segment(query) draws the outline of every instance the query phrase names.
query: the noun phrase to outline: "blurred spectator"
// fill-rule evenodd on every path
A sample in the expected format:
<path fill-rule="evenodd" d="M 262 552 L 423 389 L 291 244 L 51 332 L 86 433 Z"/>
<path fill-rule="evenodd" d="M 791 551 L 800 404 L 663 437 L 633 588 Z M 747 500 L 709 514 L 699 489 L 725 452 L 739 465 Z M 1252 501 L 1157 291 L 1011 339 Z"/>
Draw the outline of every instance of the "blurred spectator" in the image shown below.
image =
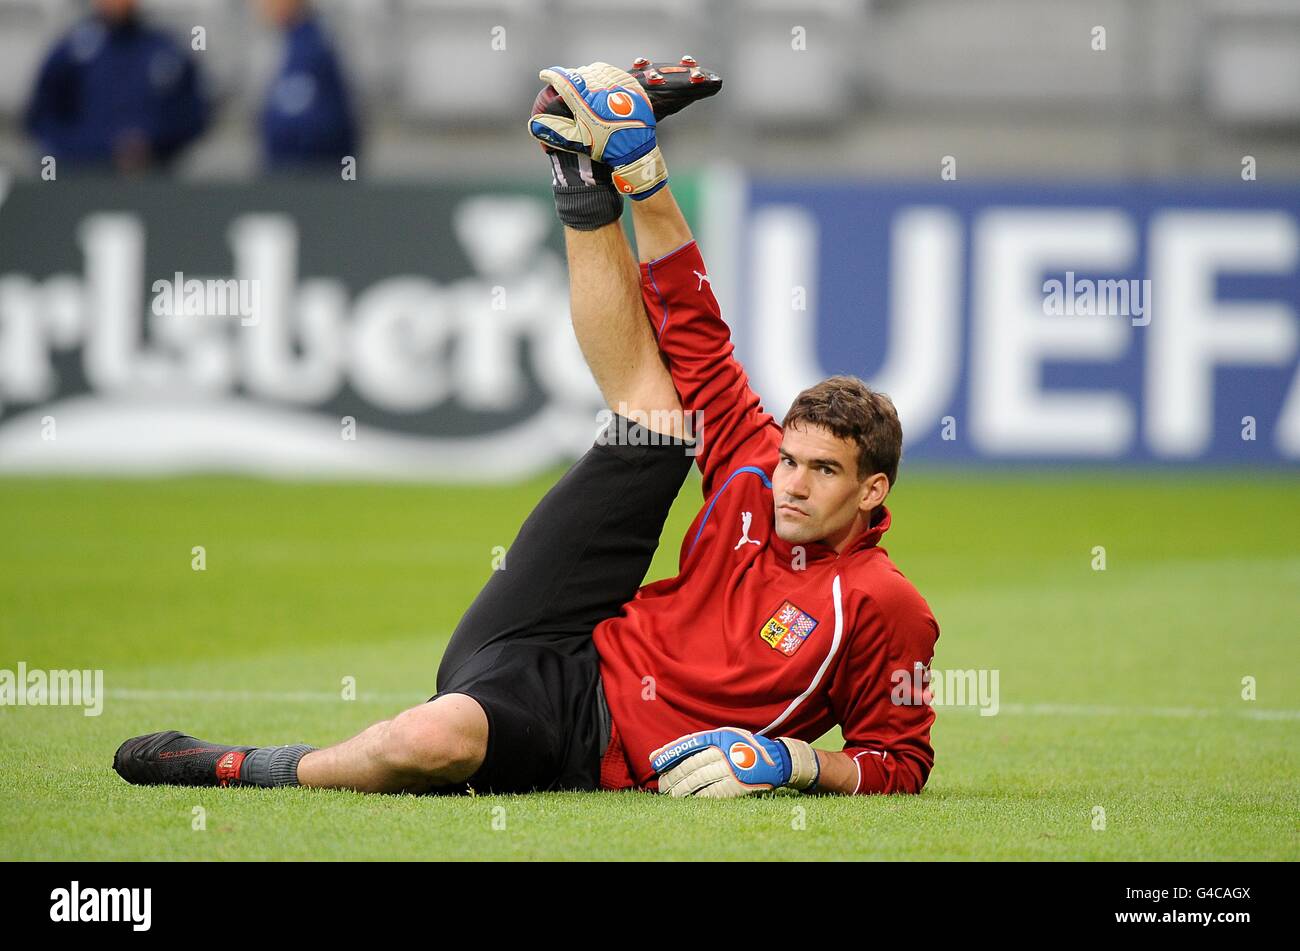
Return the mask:
<path fill-rule="evenodd" d="M 284 57 L 269 89 L 261 116 L 261 132 L 266 163 L 272 169 L 281 170 L 328 165 L 337 168 L 343 155 L 356 155 L 357 134 L 347 90 L 337 57 L 325 29 L 306 0 L 259 0 L 264 17 L 284 34 Z"/>
<path fill-rule="evenodd" d="M 205 129 L 209 108 L 201 91 L 197 69 L 187 53 L 164 33 L 142 23 L 135 0 L 93 0 L 93 11 L 54 46 L 41 67 L 25 117 L 25 127 L 47 154 L 76 165 L 111 166 L 125 172 L 166 165 Z"/>

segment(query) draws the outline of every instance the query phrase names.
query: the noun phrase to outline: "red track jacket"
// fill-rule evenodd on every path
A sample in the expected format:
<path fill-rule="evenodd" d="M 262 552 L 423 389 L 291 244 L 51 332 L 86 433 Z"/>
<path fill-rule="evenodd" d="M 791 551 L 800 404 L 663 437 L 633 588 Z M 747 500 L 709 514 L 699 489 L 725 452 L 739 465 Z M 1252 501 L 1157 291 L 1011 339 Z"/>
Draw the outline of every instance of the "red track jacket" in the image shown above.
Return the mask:
<path fill-rule="evenodd" d="M 852 540 L 841 555 L 822 542 L 793 547 L 776 536 L 770 476 L 776 465 L 783 430 L 762 407 L 738 361 L 697 247 L 694 241 L 641 268 L 643 300 L 685 410 L 703 412 L 697 460 L 703 475 L 704 506 L 682 541 L 678 576 L 643 586 L 619 614 L 599 624 L 593 634 L 615 729 L 602 766 L 602 789 L 657 788 L 649 752 L 687 733 L 727 726 L 745 728 L 770 737 L 788 736 L 814 742 L 837 723 L 859 772 L 856 793 L 920 792 L 934 763 L 929 733 L 935 716 L 930 704 L 893 702 L 901 695 L 910 698 L 915 667 L 929 668 L 939 630 L 928 604 L 877 544 L 891 523 L 888 509 L 879 507 L 871 527 Z"/>

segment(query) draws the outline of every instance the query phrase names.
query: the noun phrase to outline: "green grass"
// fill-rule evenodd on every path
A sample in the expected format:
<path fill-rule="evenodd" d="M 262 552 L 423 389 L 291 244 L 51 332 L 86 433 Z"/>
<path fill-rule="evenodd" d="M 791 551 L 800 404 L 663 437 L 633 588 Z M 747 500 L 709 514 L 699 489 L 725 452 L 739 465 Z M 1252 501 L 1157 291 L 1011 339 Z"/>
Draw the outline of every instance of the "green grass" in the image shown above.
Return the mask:
<path fill-rule="evenodd" d="M 556 474 L 508 488 L 287 484 L 228 478 L 122 481 L 0 479 L 0 668 L 103 668 L 110 696 L 100 717 L 65 707 L 0 707 L 0 859 L 569 858 L 1300 859 L 1300 482 L 1278 474 L 908 473 L 890 501 L 896 519 L 886 547 L 930 602 L 942 626 L 935 669 L 994 668 L 1000 672 L 1000 713 L 986 718 L 970 708 L 940 707 L 934 736 L 937 766 L 920 797 L 808 797 L 780 794 L 729 802 L 679 801 L 644 794 L 576 793 L 479 798 L 376 796 L 317 790 L 137 788 L 124 783 L 109 769 L 113 750 L 127 736 L 172 727 L 225 743 L 334 742 L 431 695 L 439 657 L 456 620 L 490 573 L 493 546 L 505 546 Z M 651 577 L 669 574 L 700 491 L 694 478 L 676 505 Z M 339 700 L 341 681 L 355 676 L 358 699 Z M 207 571 L 190 569 L 195 545 L 206 547 Z M 1105 546 L 1106 571 L 1092 571 L 1093 546 Z M 1257 700 L 1240 698 L 1246 676 L 1257 679 Z M 206 830 L 191 829 L 196 805 L 206 810 Z M 1105 830 L 1092 828 L 1097 806 L 1105 810 Z"/>

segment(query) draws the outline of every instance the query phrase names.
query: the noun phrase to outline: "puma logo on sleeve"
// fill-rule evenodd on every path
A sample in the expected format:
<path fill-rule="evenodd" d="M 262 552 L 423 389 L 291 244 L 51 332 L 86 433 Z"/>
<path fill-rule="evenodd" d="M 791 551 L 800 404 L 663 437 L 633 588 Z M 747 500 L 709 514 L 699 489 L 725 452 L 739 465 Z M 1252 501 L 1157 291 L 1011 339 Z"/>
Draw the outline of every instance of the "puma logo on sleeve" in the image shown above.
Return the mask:
<path fill-rule="evenodd" d="M 742 519 L 742 535 L 733 548 L 733 551 L 739 549 L 744 544 L 748 544 L 761 545 L 760 541 L 749 538 L 748 533 L 752 523 L 752 512 L 746 511 L 741 513 Z"/>

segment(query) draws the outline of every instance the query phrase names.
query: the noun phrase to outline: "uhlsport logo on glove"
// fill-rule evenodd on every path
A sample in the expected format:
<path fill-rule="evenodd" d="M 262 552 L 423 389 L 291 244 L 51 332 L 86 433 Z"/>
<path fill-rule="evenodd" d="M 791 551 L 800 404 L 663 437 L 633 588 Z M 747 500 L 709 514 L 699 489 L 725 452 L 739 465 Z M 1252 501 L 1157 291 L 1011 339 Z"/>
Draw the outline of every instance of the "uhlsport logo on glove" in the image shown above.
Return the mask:
<path fill-rule="evenodd" d="M 652 767 L 658 772 L 663 764 L 689 750 L 704 748 L 704 742 L 698 734 L 685 738 L 684 742 L 677 743 L 670 748 L 664 749 L 652 762 Z"/>
<path fill-rule="evenodd" d="M 736 767 L 743 769 L 748 769 L 756 765 L 758 757 L 754 748 L 748 744 L 741 742 L 732 743 L 728 753 L 729 758 Z"/>
<path fill-rule="evenodd" d="M 623 91 L 615 91 L 610 93 L 605 104 L 614 115 L 622 117 L 631 116 L 634 110 L 634 104 L 631 94 Z"/>

